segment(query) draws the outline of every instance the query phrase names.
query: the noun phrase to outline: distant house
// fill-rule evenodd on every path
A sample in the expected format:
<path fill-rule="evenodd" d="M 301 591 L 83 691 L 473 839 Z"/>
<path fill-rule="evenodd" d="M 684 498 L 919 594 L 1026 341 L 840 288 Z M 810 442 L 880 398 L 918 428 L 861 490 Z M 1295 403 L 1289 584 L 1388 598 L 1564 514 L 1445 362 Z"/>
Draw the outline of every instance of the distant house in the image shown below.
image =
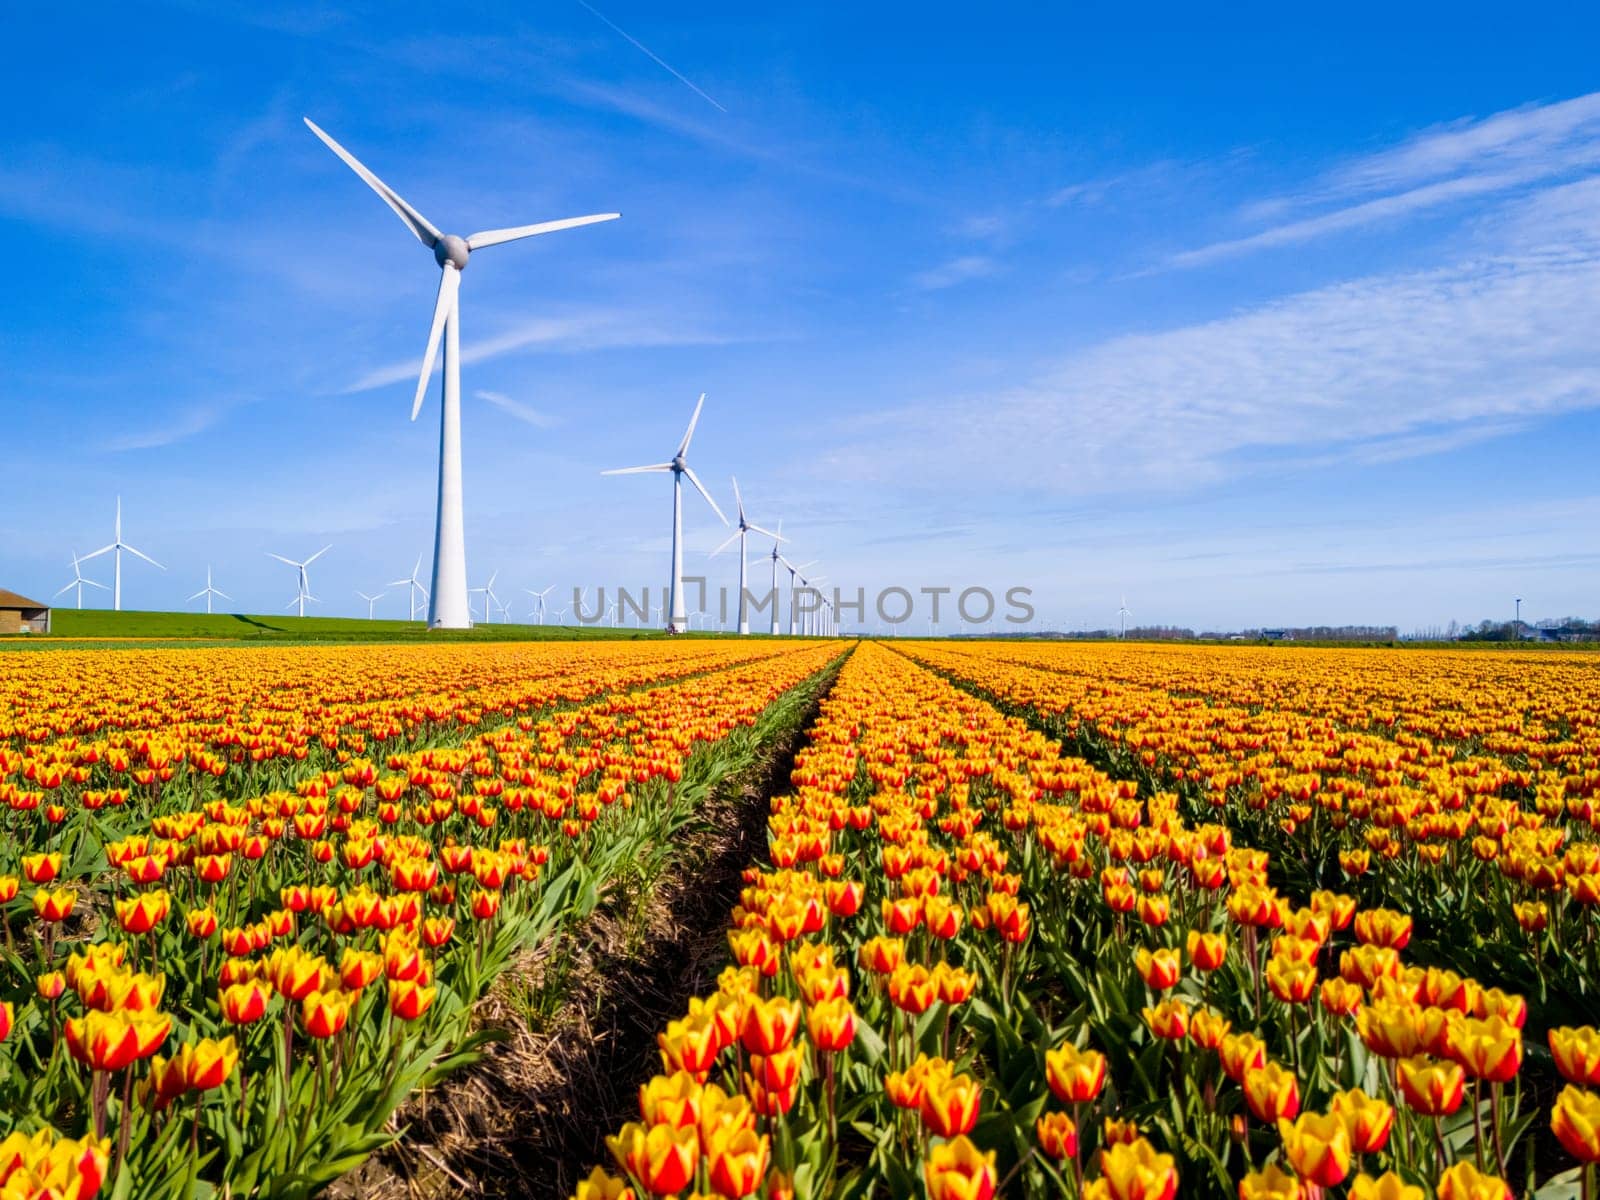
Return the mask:
<path fill-rule="evenodd" d="M 0 588 L 0 635 L 27 633 L 48 633 L 50 629 L 50 608 L 46 605 Z"/>

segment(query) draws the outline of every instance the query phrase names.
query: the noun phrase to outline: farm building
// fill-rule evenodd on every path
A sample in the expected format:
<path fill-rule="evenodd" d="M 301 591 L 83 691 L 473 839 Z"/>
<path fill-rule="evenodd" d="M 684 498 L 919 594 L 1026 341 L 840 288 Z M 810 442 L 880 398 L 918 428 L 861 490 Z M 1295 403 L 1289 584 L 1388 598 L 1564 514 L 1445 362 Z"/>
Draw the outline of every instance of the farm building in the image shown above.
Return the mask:
<path fill-rule="evenodd" d="M 48 633 L 50 629 L 50 606 L 29 599 L 4 589 L 0 589 L 0 635 L 24 633 Z"/>

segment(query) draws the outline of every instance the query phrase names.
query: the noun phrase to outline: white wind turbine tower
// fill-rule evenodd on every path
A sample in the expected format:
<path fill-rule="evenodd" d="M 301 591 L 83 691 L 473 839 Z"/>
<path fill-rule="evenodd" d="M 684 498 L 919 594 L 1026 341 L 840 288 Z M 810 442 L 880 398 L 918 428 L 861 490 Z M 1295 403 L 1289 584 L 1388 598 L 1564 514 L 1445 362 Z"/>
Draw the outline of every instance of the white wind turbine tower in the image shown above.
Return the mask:
<path fill-rule="evenodd" d="M 748 560 L 746 549 L 746 538 L 748 533 L 753 532 L 775 538 L 774 551 L 777 543 L 785 540 L 779 535 L 749 522 L 742 505 L 742 496 L 735 477 L 731 477 L 735 493 L 738 519 L 736 531 L 712 552 L 713 557 L 737 540 L 740 551 L 738 633 L 746 637 L 749 633 L 746 596 Z M 774 564 L 774 584 L 777 576 Z"/>
<path fill-rule="evenodd" d="M 537 607 L 529 615 L 537 615 L 538 624 L 542 625 L 544 621 L 546 603 L 545 599 L 547 595 L 557 585 L 550 585 L 542 591 L 535 591 L 531 589 L 523 589 L 526 593 L 535 598 Z"/>
<path fill-rule="evenodd" d="M 773 606 L 769 632 L 770 636 L 778 636 L 780 632 L 780 624 L 781 606 L 778 587 L 778 568 L 781 561 L 786 563 L 779 551 L 779 543 L 784 540 L 781 535 L 782 520 L 780 517 L 773 546 L 770 553 L 771 567 L 771 595 Z"/>
<path fill-rule="evenodd" d="M 105 585 L 86 578 L 81 573 L 81 560 L 74 552 L 72 556 L 74 579 L 53 595 L 58 596 L 76 588 L 76 607 L 82 610 L 83 586 L 109 590 Z"/>
<path fill-rule="evenodd" d="M 729 522 L 707 490 L 686 462 L 686 457 L 705 399 L 702 392 L 683 438 L 673 458 L 668 462 L 643 466 L 603 471 L 604 475 L 671 472 L 673 476 L 673 513 L 670 590 L 670 615 L 666 629 L 671 633 L 682 633 L 687 627 L 682 585 L 682 505 L 681 488 L 683 476 L 687 477 L 726 526 Z"/>
<path fill-rule="evenodd" d="M 113 553 L 114 568 L 113 603 L 114 611 L 121 611 L 121 555 L 124 550 L 164 571 L 165 568 L 147 555 L 122 541 L 120 494 L 116 502 L 116 510 L 114 542 L 85 556 L 79 561 L 87 561 L 106 553 Z"/>
<path fill-rule="evenodd" d="M 418 415 L 442 337 L 444 346 L 439 468 L 435 542 L 428 623 L 431 628 L 467 628 L 472 623 L 465 560 L 460 435 L 460 401 L 459 290 L 461 273 L 473 252 L 501 243 L 618 218 L 618 213 L 602 213 L 476 233 L 464 238 L 443 233 L 307 117 L 305 124 L 383 200 L 432 254 L 442 274 L 411 416 L 414 421 Z"/>
<path fill-rule="evenodd" d="M 355 592 L 360 598 L 368 603 L 368 620 L 374 620 L 374 608 L 376 601 L 384 597 L 388 593 L 382 592 L 375 595 L 369 595 L 358 590 Z"/>
<path fill-rule="evenodd" d="M 499 597 L 493 592 L 493 586 L 498 576 L 497 568 L 491 575 L 484 586 L 471 589 L 469 594 L 483 594 L 485 599 L 484 623 L 489 623 L 492 615 L 492 608 L 500 605 Z"/>
<path fill-rule="evenodd" d="M 297 595 L 286 607 L 298 607 L 297 616 L 304 617 L 304 605 L 307 600 L 317 601 L 316 597 L 310 593 L 307 569 L 310 564 L 331 549 L 331 545 L 327 545 L 303 562 L 295 561 L 283 556 L 268 552 L 267 556 L 297 569 Z"/>
<path fill-rule="evenodd" d="M 799 572 L 809 567 L 816 565 L 818 560 L 811 560 L 806 563 L 796 566 L 780 554 L 777 558 L 790 573 L 790 615 L 788 632 L 789 636 L 797 636 L 798 626 L 795 598 L 796 577 Z"/>
<path fill-rule="evenodd" d="M 212 613 L 213 596 L 232 600 L 226 593 L 214 588 L 212 578 L 212 566 L 207 564 L 206 586 L 186 599 L 192 601 L 204 596 L 206 600 L 206 611 L 208 615 Z"/>
<path fill-rule="evenodd" d="M 420 553 L 410 577 L 389 582 L 386 586 L 408 588 L 409 609 L 410 619 L 415 620 L 418 612 L 418 592 L 425 601 L 430 594 L 427 587 L 420 583 L 417 577 L 420 570 L 421 558 Z"/>
<path fill-rule="evenodd" d="M 1121 628 L 1120 637 L 1126 638 L 1127 620 L 1132 614 L 1126 605 L 1125 594 L 1121 599 L 1121 605 L 1118 611 L 1121 622 Z"/>

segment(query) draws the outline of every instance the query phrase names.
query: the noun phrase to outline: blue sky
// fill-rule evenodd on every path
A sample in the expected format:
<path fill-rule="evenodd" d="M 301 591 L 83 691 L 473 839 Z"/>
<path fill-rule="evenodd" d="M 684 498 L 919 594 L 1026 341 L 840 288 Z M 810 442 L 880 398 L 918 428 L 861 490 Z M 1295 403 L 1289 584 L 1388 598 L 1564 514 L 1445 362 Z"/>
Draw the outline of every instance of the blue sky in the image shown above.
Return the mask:
<path fill-rule="evenodd" d="M 528 5 L 172 4 L 19 11 L 1 88 L 0 236 L 14 253 L 1 318 L 0 586 L 45 597 L 71 577 L 69 554 L 105 544 L 120 491 L 127 539 L 170 568 L 125 567 L 125 607 L 180 608 L 210 563 L 239 608 L 276 611 L 294 594 L 293 572 L 265 557 L 335 547 L 311 571 L 322 612 L 345 613 L 431 548 L 439 401 L 406 420 L 438 275 L 425 250 L 300 123 L 309 114 L 443 229 L 461 232 L 612 209 L 624 219 L 477 254 L 462 282 L 468 570 L 474 585 L 498 569 L 501 590 L 663 582 L 670 510 L 666 478 L 600 478 L 600 469 L 668 458 L 699 392 L 710 394 L 690 460 L 727 507 L 737 472 L 754 520 L 783 523 L 793 554 L 848 586 L 1031 586 L 1043 625 L 1108 626 L 1124 593 L 1135 620 L 1208 627 L 1365 621 L 1411 627 L 1504 614 L 1600 616 L 1600 360 L 1600 84 L 1593 58 L 1600 18 L 1574 4 L 1506 18 L 1503 6 L 1344 6 L 1337 22 L 1264 4 L 1123 18 L 1107 6 L 595 6 L 653 59 L 577 1 Z M 706 560 L 722 526 L 688 500 L 688 565 L 733 580 L 734 556 Z"/>

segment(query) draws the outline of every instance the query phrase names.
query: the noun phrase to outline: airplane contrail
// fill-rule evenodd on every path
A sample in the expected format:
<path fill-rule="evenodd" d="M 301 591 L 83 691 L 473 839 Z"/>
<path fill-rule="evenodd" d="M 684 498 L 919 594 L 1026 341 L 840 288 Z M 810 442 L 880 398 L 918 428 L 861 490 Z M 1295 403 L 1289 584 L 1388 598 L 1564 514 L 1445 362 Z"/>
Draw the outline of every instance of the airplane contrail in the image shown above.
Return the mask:
<path fill-rule="evenodd" d="M 579 4 L 639 50 L 719 111 L 727 114 L 725 108 L 694 83 L 647 47 L 608 18 L 585 0 L 576 0 Z"/>

